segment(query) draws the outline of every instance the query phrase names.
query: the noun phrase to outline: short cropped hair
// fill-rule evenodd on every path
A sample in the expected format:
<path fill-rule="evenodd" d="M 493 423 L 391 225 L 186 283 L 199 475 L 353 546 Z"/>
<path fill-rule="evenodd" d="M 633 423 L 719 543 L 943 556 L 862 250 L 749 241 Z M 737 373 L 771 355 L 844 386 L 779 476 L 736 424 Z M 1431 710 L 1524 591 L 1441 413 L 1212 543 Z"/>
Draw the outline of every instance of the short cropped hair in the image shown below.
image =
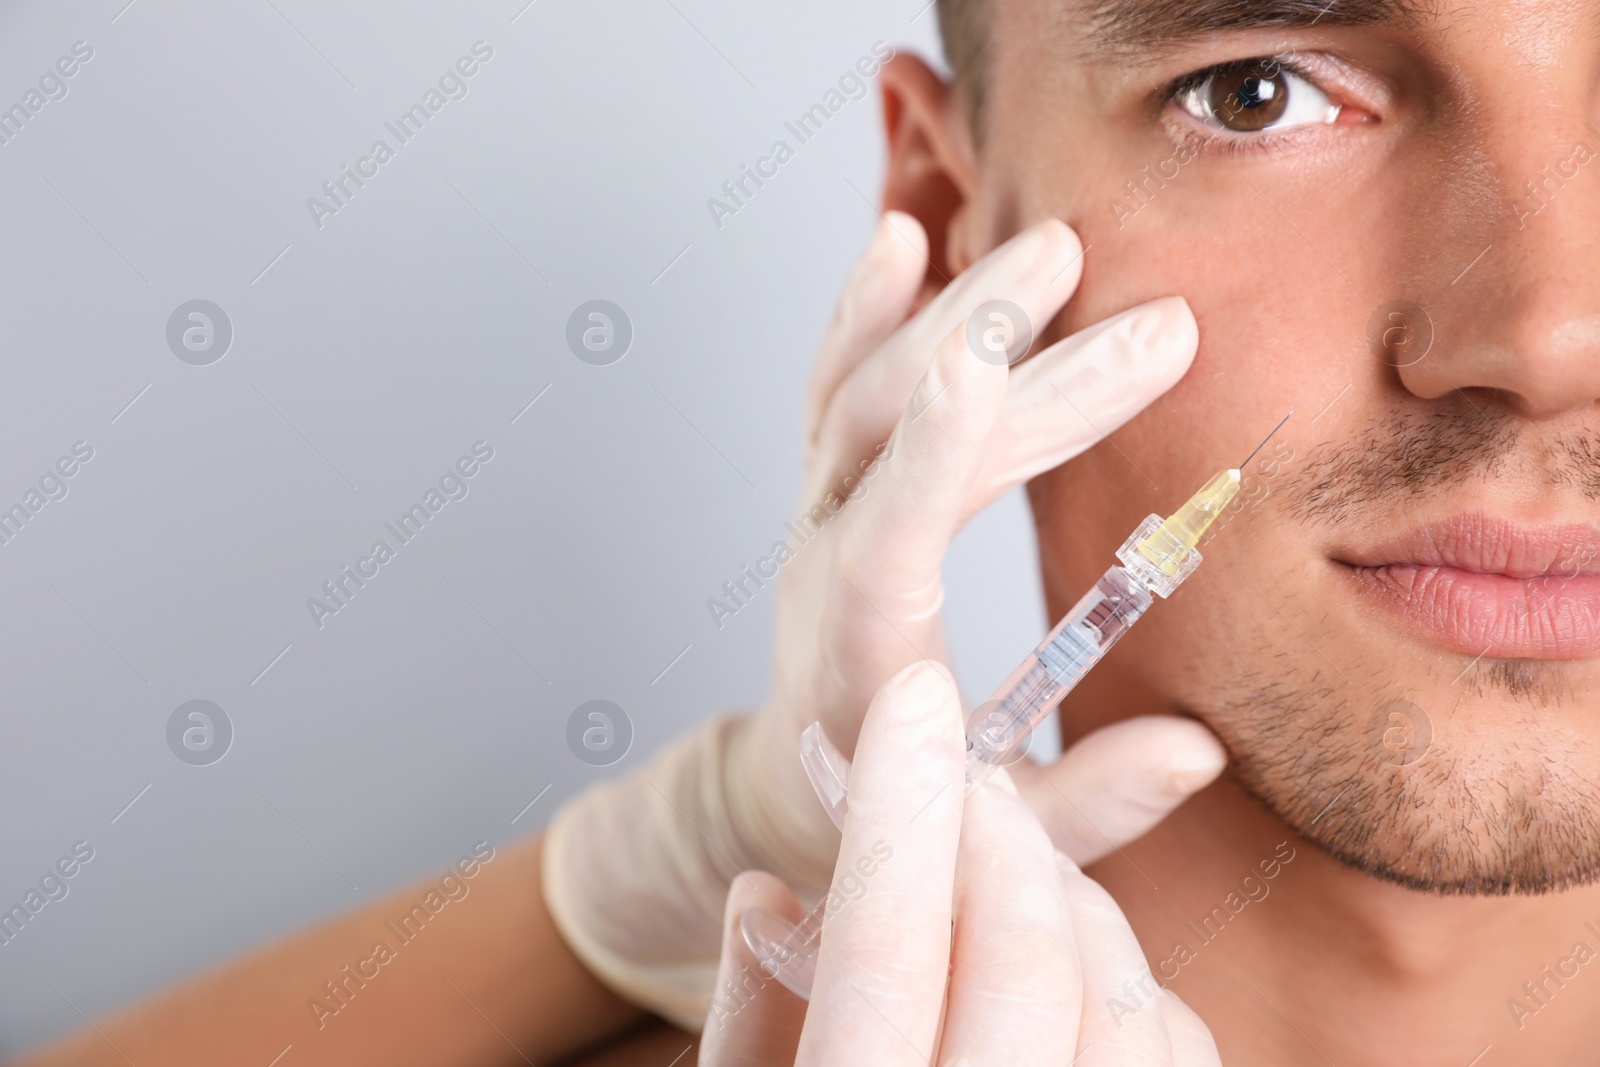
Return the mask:
<path fill-rule="evenodd" d="M 939 28 L 946 58 L 954 77 L 957 90 L 961 95 L 974 131 L 982 131 L 982 107 L 987 73 L 988 47 L 988 0 L 937 0 Z"/>

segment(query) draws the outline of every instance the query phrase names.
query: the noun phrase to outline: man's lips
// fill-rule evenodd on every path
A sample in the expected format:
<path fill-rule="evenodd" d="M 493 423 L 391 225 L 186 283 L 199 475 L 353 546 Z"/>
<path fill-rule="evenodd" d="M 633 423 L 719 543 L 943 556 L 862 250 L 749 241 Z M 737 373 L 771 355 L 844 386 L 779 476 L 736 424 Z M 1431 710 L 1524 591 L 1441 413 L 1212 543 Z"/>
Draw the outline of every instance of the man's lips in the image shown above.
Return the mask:
<path fill-rule="evenodd" d="M 1551 659 L 1577 658 L 1600 654 L 1600 530 L 1581 524 L 1526 526 L 1481 514 L 1467 514 L 1415 528 L 1381 544 L 1337 552 L 1336 561 L 1348 567 L 1357 589 L 1435 639 L 1459 651 L 1478 656 Z"/>

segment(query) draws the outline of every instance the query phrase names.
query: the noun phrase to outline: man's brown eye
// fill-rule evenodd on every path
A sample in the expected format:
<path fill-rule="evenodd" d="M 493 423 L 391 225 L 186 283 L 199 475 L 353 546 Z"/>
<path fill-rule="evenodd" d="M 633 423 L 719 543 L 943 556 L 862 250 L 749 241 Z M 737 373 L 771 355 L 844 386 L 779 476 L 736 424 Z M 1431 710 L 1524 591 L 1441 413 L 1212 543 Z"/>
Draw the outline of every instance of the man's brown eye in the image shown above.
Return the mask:
<path fill-rule="evenodd" d="M 1237 132 L 1256 132 L 1266 128 L 1282 118 L 1288 108 L 1290 91 L 1288 79 L 1281 68 L 1252 64 L 1219 71 L 1209 79 L 1208 104 L 1213 115 L 1224 128 Z"/>
<path fill-rule="evenodd" d="M 1193 75 L 1175 90 L 1172 101 L 1192 118 L 1218 133 L 1246 135 L 1273 132 L 1299 126 L 1333 123 L 1342 111 L 1312 82 L 1275 58 L 1268 57 L 1222 65 Z"/>

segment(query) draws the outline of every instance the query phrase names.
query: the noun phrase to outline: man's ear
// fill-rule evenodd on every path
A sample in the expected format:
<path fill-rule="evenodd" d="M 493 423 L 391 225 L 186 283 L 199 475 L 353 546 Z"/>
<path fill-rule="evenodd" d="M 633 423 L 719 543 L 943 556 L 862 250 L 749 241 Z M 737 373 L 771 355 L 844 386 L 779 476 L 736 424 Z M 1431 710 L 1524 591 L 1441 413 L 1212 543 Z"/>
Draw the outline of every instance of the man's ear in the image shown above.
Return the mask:
<path fill-rule="evenodd" d="M 967 117 L 957 92 L 919 57 L 898 53 L 882 68 L 881 76 L 888 159 L 882 207 L 905 212 L 920 220 L 929 238 L 930 269 L 924 284 L 924 299 L 940 289 L 976 259 L 971 241 L 971 198 L 975 183 L 976 162 Z"/>

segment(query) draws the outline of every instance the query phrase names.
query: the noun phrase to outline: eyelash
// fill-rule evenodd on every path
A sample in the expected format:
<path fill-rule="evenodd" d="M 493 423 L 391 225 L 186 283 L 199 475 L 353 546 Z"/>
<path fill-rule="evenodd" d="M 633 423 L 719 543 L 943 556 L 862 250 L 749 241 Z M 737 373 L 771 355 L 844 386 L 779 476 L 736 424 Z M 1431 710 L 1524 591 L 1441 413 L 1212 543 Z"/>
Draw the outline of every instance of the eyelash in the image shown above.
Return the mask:
<path fill-rule="evenodd" d="M 1167 125 L 1185 146 L 1230 156 L 1242 156 L 1274 151 L 1287 143 L 1303 140 L 1311 127 L 1303 125 L 1280 131 L 1266 131 L 1255 133 L 1235 132 L 1221 133 L 1200 128 L 1196 119 L 1183 110 L 1177 99 L 1184 93 L 1198 88 L 1210 78 L 1247 66 L 1267 63 L 1310 84 L 1332 99 L 1334 95 L 1326 89 L 1300 63 L 1280 55 L 1255 57 L 1213 65 L 1176 78 L 1161 91 L 1162 113 L 1174 107 L 1183 114 L 1180 120 L 1167 119 Z"/>

